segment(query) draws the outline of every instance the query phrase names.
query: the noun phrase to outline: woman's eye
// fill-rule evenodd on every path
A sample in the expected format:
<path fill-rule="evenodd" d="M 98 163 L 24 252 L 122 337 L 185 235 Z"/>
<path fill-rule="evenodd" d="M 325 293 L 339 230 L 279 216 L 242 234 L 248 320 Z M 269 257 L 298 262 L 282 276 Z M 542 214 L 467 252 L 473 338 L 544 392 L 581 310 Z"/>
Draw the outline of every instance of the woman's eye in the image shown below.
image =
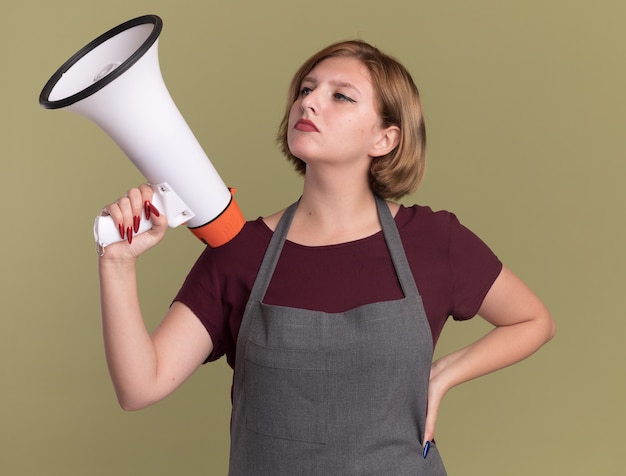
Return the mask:
<path fill-rule="evenodd" d="M 306 96 L 312 92 L 312 89 L 308 87 L 302 87 L 300 90 L 300 96 Z"/>
<path fill-rule="evenodd" d="M 339 101 L 348 102 L 354 103 L 356 101 L 351 98 L 341 93 L 335 93 L 334 96 L 335 99 Z"/>

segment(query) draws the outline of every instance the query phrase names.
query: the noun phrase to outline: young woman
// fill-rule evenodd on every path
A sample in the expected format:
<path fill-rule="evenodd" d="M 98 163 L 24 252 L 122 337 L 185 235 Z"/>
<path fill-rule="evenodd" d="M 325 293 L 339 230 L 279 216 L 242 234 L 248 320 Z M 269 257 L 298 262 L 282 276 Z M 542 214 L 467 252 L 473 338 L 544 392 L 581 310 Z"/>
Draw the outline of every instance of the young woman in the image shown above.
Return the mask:
<path fill-rule="evenodd" d="M 203 363 L 225 356 L 234 370 L 230 475 L 416 475 L 444 475 L 445 469 L 433 440 L 440 401 L 453 386 L 518 362 L 533 353 L 554 335 L 555 325 L 544 305 L 477 237 L 459 223 L 453 214 L 416 205 L 407 208 L 392 202 L 416 189 L 424 173 L 425 133 L 418 91 L 408 71 L 398 62 L 365 42 L 351 41 L 331 45 L 307 60 L 292 79 L 285 115 L 278 136 L 283 152 L 305 178 L 301 199 L 283 211 L 248 223 L 230 243 L 202 253 L 160 325 L 151 336 L 145 328 L 137 295 L 135 266 L 137 258 L 163 238 L 167 221 L 151 204 L 152 192 L 148 184 L 138 187 L 106 208 L 128 241 L 109 246 L 99 260 L 105 349 L 112 379 L 120 404 L 126 410 L 141 409 L 166 397 Z M 432 363 L 433 348 L 447 318 L 468 319 L 478 314 L 495 328 L 478 341 Z M 153 229 L 134 237 L 134 226 L 142 212 L 152 217 Z"/>

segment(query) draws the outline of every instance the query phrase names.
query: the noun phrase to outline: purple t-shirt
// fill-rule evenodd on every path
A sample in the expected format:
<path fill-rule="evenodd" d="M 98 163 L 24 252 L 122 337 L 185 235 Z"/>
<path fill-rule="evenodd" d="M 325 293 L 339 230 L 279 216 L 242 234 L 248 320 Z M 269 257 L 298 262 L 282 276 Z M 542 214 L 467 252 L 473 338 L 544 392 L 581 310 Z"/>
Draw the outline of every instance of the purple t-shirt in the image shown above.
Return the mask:
<path fill-rule="evenodd" d="M 428 207 L 415 205 L 410 207 L 401 206 L 395 218 L 409 263 L 427 315 L 435 345 L 448 316 L 461 321 L 477 314 L 485 296 L 501 270 L 502 264 L 492 251 L 475 235 L 461 224 L 453 214 L 445 211 L 434 212 Z M 328 246 L 310 247 L 286 241 L 263 303 L 328 312 L 341 312 L 369 303 L 399 299 L 403 296 L 382 232 L 351 242 Z M 215 360 L 225 355 L 230 366 L 234 369 L 236 340 L 244 311 L 257 273 L 273 232 L 260 218 L 247 223 L 235 238 L 221 247 L 205 249 L 191 270 L 175 299 L 187 305 L 201 321 L 212 338 L 214 349 L 208 360 Z"/>

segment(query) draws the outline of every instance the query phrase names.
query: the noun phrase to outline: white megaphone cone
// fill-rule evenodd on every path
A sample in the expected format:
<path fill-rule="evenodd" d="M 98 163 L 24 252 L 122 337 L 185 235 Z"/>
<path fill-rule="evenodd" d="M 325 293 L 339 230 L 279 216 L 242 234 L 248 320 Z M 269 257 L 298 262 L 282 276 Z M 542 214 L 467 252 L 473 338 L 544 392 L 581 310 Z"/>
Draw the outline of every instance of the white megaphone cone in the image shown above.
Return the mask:
<path fill-rule="evenodd" d="M 43 88 L 40 97 L 40 105 L 49 109 L 65 108 L 91 120 L 106 132 L 118 145 L 154 188 L 154 205 L 167 215 L 170 228 L 185 223 L 192 232 L 205 243 L 214 247 L 222 245 L 234 237 L 242 228 L 245 220 L 231 192 L 225 185 L 189 128 L 168 92 L 161 75 L 158 58 L 158 37 L 163 26 L 159 16 L 149 15 L 133 19 L 110 30 L 91 42 L 62 65 Z M 98 216 L 95 221 L 94 233 L 97 244 L 103 248 L 122 239 L 111 218 Z M 143 217 L 139 232 L 150 229 L 151 223 Z"/>

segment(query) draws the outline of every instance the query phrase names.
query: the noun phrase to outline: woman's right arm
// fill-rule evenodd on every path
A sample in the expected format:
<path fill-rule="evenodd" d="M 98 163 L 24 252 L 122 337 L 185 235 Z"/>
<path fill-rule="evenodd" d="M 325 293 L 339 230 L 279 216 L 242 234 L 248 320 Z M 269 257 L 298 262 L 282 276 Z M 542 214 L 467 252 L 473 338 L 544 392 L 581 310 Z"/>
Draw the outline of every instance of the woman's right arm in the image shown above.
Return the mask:
<path fill-rule="evenodd" d="M 184 304 L 177 302 L 173 304 L 156 330 L 151 335 L 145 325 L 139 302 L 136 275 L 136 261 L 140 255 L 158 243 L 164 236 L 167 226 L 166 218 L 152 211 L 151 216 L 154 228 L 136 236 L 132 234 L 134 221 L 145 212 L 146 203 L 151 203 L 152 189 L 145 184 L 138 189 L 130 190 L 127 195 L 107 207 L 107 211 L 124 232 L 126 240 L 106 247 L 105 252 L 99 259 L 99 271 L 104 345 L 109 370 L 120 406 L 126 410 L 137 410 L 148 406 L 166 397 L 184 381 L 202 364 L 213 348 L 211 338 L 195 314 Z"/>

